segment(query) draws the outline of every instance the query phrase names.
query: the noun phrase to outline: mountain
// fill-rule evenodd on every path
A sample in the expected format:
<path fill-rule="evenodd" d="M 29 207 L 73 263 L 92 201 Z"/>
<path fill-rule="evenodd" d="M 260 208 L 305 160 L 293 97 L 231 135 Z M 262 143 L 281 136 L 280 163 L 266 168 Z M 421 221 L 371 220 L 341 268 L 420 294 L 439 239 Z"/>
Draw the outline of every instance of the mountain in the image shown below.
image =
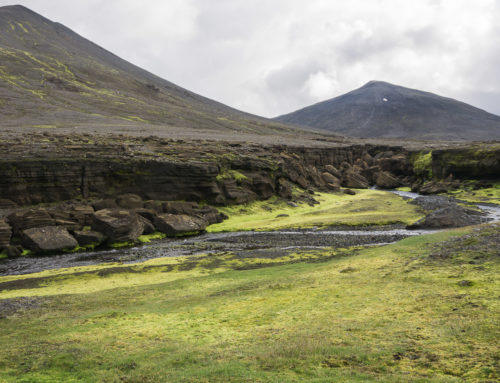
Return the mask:
<path fill-rule="evenodd" d="M 152 74 L 122 59 L 80 36 L 63 25 L 53 22 L 21 5 L 0 7 L 0 126 L 19 127 L 73 127 L 77 124 L 89 124 L 102 127 L 108 126 L 149 124 L 170 127 L 265 134 L 295 130 L 279 123 L 242 112 L 191 92 Z"/>
<path fill-rule="evenodd" d="M 335 98 L 275 118 L 277 121 L 315 128 L 330 132 L 353 137 L 443 140 L 500 140 L 500 117 L 453 99 L 380 81 L 371 81 L 360 88 Z"/>

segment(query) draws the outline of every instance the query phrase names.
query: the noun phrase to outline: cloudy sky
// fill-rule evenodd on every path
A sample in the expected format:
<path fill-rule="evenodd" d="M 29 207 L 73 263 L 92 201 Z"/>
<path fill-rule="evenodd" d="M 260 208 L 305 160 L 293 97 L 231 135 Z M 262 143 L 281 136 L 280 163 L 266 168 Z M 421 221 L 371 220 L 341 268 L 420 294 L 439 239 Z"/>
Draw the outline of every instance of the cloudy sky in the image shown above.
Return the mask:
<path fill-rule="evenodd" d="M 337 96 L 360 86 L 374 78 L 459 99 L 500 115 L 500 0 L 217 0 L 16 0 L 22 4 L 54 21 L 61 22 L 75 31 L 125 59 L 179 85 L 242 110 L 269 117 L 289 112 L 322 100 Z M 11 1 L 0 0 L 0 5 L 11 5 Z"/>

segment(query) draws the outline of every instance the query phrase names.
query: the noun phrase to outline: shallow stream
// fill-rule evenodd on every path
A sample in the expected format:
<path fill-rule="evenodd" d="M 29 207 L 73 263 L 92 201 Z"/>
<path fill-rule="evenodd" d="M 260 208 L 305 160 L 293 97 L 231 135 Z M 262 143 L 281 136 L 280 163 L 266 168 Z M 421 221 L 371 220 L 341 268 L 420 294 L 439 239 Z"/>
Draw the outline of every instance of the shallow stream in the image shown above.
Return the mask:
<path fill-rule="evenodd" d="M 323 248 L 376 245 L 392 243 L 411 236 L 434 232 L 436 230 L 408 230 L 401 227 L 366 228 L 360 227 L 354 229 L 288 230 L 261 232 L 248 231 L 244 232 L 220 233 L 209 233 L 194 237 L 179 239 L 166 239 L 138 247 L 40 257 L 24 257 L 0 261 L 0 275 L 15 275 L 32 273 L 45 270 L 79 266 L 85 266 L 111 262 L 132 263 L 144 261 L 152 258 L 186 256 L 200 254 L 228 252 L 235 253 L 242 257 L 260 255 L 264 257 L 276 257 L 303 250 Z M 488 214 L 488 218 L 500 222 L 500 207 L 494 206 L 476 205 Z M 394 191 L 398 195 L 409 198 L 420 197 L 417 193 Z"/>

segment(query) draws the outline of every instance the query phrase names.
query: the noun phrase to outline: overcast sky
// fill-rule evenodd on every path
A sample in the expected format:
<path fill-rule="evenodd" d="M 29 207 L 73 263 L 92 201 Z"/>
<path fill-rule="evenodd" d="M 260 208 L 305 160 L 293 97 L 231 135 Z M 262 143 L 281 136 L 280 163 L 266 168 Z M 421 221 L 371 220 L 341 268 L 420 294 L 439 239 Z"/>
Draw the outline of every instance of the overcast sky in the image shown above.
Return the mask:
<path fill-rule="evenodd" d="M 227 0 L 17 0 L 18 4 L 24 5 L 52 20 L 60 22 L 87 38 L 127 60 L 181 86 L 239 109 L 268 117 L 279 115 L 345 93 L 375 79 L 432 92 L 458 99 L 500 115 L 500 0 Z M 0 5 L 11 5 L 11 1 L 0 0 Z"/>

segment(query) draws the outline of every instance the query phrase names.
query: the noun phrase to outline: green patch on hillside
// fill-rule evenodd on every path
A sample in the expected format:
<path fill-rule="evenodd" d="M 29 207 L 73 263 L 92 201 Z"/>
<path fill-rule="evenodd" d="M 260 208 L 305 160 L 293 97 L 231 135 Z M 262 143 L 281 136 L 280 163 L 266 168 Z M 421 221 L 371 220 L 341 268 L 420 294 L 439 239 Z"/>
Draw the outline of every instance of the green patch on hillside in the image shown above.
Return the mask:
<path fill-rule="evenodd" d="M 432 172 L 432 151 L 427 152 L 421 152 L 412 154 L 410 158 L 413 164 L 413 170 L 416 175 L 425 177 L 430 179 L 433 175 Z"/>
<path fill-rule="evenodd" d="M 234 180 L 238 182 L 240 182 L 249 178 L 242 173 L 238 171 L 229 169 L 221 169 L 220 173 L 216 176 L 217 181 L 230 180 Z"/>
<path fill-rule="evenodd" d="M 500 301 L 499 257 L 488 257 L 475 264 L 475 252 L 460 252 L 465 243 L 499 237 L 499 226 L 491 226 L 477 229 L 469 228 L 410 238 L 393 245 L 353 251 L 323 262 L 298 262 L 254 269 L 206 268 L 198 265 L 165 272 L 168 267 L 178 267 L 184 260 L 168 258 L 149 261 L 119 273 L 114 265 L 90 274 L 92 267 L 43 272 L 60 280 L 26 282 L 25 290 L 21 284 L 34 276 L 8 277 L 18 284 L 15 297 L 5 290 L 0 294 L 2 311 L 0 342 L 5 352 L 0 355 L 0 382 L 86 382 L 90 381 L 129 382 L 496 382 L 499 378 L 498 349 Z M 37 289 L 45 292 L 38 297 L 28 297 Z M 92 289 L 100 280 L 104 288 Z M 208 255 L 198 261 L 208 262 Z"/>
<path fill-rule="evenodd" d="M 258 201 L 242 205 L 235 205 L 219 209 L 230 217 L 225 222 L 209 226 L 207 230 L 211 232 L 248 230 L 273 230 L 289 228 L 300 228 L 323 227 L 338 225 L 362 226 L 401 223 L 407 224 L 412 223 L 422 217 L 415 205 L 408 204 L 405 200 L 393 193 L 375 190 L 357 190 L 357 194 L 353 196 L 344 194 L 317 193 L 314 197 L 320 203 L 311 207 L 306 203 L 301 203 L 296 207 L 291 206 L 285 201 L 274 198 L 264 201 Z"/>

